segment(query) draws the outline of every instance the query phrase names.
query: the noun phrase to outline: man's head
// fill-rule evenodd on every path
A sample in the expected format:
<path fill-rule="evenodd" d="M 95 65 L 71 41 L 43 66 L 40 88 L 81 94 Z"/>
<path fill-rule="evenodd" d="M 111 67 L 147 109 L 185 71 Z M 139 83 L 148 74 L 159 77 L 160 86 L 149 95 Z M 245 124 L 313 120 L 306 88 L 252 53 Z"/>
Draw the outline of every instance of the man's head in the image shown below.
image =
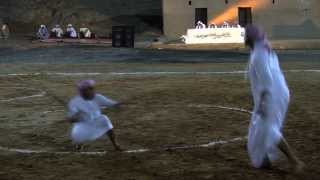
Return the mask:
<path fill-rule="evenodd" d="M 248 25 L 247 27 L 246 25 L 245 40 L 245 45 L 250 47 L 252 49 L 254 48 L 254 44 L 257 42 L 266 40 L 265 39 L 265 32 L 260 28 L 256 26 L 252 25 Z"/>
<path fill-rule="evenodd" d="M 95 96 L 95 88 L 96 82 L 93 80 L 84 80 L 80 81 L 77 85 L 79 94 L 80 94 L 80 96 L 86 100 L 92 100 Z"/>

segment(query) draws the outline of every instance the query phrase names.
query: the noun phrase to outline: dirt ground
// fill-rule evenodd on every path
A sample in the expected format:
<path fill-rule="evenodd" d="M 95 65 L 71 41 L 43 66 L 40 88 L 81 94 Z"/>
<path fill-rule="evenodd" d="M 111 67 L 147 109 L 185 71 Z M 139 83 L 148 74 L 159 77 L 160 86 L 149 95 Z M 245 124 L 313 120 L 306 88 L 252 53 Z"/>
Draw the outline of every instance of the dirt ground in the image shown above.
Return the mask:
<path fill-rule="evenodd" d="M 270 170 L 258 170 L 251 167 L 246 150 L 246 140 L 216 145 L 208 148 L 194 148 L 164 151 L 163 148 L 203 144 L 214 141 L 228 141 L 234 138 L 242 138 L 246 136 L 250 116 L 246 113 L 211 107 L 215 105 L 248 109 L 252 107 L 249 85 L 243 73 L 212 73 L 246 70 L 246 54 L 237 54 L 230 52 L 197 54 L 193 52 L 142 52 L 122 50 L 71 48 L 74 54 L 63 54 L 61 49 L 18 51 L 13 52 L 9 49 L 0 50 L 1 63 L 0 68 L 0 147 L 34 150 L 42 150 L 47 152 L 37 154 L 17 153 L 0 150 L 0 179 L 125 179 L 132 180 L 157 179 L 161 180 L 170 179 L 288 179 L 319 179 L 320 171 L 320 121 L 320 96 L 318 92 L 320 88 L 320 71 L 289 71 L 285 73 L 291 92 L 292 98 L 287 120 L 284 129 L 284 134 L 299 156 L 307 165 L 305 171 L 300 175 L 293 174 L 285 158 L 282 155 Z M 136 153 L 115 153 L 108 139 L 104 138 L 86 145 L 84 152 L 107 151 L 106 155 L 85 155 L 76 153 L 66 154 L 56 154 L 52 152 L 74 152 L 69 136 L 71 125 L 62 121 L 66 113 L 64 105 L 59 100 L 68 101 L 75 93 L 75 84 L 79 79 L 96 79 L 98 91 L 114 99 L 124 103 L 120 108 L 104 110 L 114 124 L 118 139 L 124 149 L 129 150 L 148 148 L 156 151 Z M 290 51 L 279 53 L 283 60 L 281 64 L 284 70 L 320 70 L 319 51 L 301 52 Z M 114 74 L 114 72 L 176 72 L 171 74 Z M 23 97 L 38 95 L 46 91 L 44 96 L 23 99 Z M 136 57 L 134 61 L 126 59 L 130 54 Z M 111 56 L 103 56 L 113 51 L 119 52 Z M 291 57 L 300 57 L 300 61 Z M 76 55 L 77 50 L 82 56 Z M 208 56 L 213 62 L 207 60 Z M 152 59 L 149 63 L 146 59 Z M 95 54 L 92 59 L 91 54 Z"/>

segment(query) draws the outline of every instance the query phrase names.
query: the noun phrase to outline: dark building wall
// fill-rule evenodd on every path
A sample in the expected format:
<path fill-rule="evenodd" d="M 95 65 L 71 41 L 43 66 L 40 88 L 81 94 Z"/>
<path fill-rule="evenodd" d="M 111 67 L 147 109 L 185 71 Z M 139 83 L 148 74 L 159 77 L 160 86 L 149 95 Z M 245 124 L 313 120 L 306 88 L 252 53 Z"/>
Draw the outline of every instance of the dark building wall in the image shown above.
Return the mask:
<path fill-rule="evenodd" d="M 275 39 L 295 39 L 316 38 L 320 38 L 320 0 L 275 0 L 274 5 L 271 0 L 253 0 L 251 1 L 264 2 L 263 5 L 258 8 L 253 7 L 253 23 L 260 25 L 267 31 L 269 37 Z M 208 8 L 208 14 L 209 20 L 218 16 L 226 10 L 241 0 L 229 0 L 227 5 L 224 0 L 191 0 L 191 5 L 189 5 L 189 0 L 163 0 L 164 33 L 170 38 L 177 38 L 186 33 L 186 29 L 194 27 L 194 15 L 195 8 Z M 234 21 L 238 21 L 237 17 Z"/>

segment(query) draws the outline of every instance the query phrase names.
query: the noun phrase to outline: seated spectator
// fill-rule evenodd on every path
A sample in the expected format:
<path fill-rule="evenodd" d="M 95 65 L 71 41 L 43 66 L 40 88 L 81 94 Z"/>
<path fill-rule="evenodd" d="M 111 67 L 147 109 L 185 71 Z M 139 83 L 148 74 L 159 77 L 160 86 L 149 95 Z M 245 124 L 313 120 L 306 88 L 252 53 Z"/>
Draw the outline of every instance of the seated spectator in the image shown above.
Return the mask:
<path fill-rule="evenodd" d="M 89 28 L 80 28 L 80 38 L 92 38 L 92 34 Z"/>
<path fill-rule="evenodd" d="M 59 26 L 61 25 L 56 24 L 58 25 L 54 25 L 56 26 L 51 30 L 51 37 L 58 38 L 62 38 L 63 36 L 63 31 L 61 27 Z"/>
<path fill-rule="evenodd" d="M 212 24 L 211 23 L 209 27 L 212 28 L 217 28 L 217 25 L 213 23 Z"/>
<path fill-rule="evenodd" d="M 206 26 L 203 22 L 199 21 L 198 21 L 196 25 L 196 29 L 201 29 L 206 28 Z"/>
<path fill-rule="evenodd" d="M 41 25 L 37 33 L 37 37 L 42 40 L 47 39 L 49 38 L 49 34 L 48 30 L 45 25 Z"/>
<path fill-rule="evenodd" d="M 224 21 L 223 25 L 221 26 L 224 28 L 229 28 L 230 26 L 228 22 Z"/>
<path fill-rule="evenodd" d="M 66 31 L 66 37 L 69 38 L 77 38 L 77 33 L 75 29 L 72 25 L 73 24 L 69 24 Z"/>
<path fill-rule="evenodd" d="M 8 39 L 10 35 L 10 31 L 9 27 L 7 23 L 4 23 L 1 28 L 1 32 L 0 33 L 2 38 L 4 39 Z"/>

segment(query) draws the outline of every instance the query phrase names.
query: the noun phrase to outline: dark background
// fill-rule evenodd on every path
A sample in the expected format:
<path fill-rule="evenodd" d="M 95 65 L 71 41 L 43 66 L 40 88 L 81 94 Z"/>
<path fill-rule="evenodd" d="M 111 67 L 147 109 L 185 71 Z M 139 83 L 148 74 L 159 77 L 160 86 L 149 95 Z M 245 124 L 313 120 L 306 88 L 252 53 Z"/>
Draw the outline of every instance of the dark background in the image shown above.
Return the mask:
<path fill-rule="evenodd" d="M 162 15 L 161 0 L 0 0 L 0 23 L 3 22 L 9 23 L 11 30 L 17 34 L 31 34 L 35 32 L 40 24 L 46 24 L 49 28 L 58 23 L 64 27 L 70 23 L 77 27 L 84 26 L 89 27 L 100 36 L 105 36 L 110 34 L 112 25 L 135 25 L 137 33 L 161 33 L 162 27 Z"/>

